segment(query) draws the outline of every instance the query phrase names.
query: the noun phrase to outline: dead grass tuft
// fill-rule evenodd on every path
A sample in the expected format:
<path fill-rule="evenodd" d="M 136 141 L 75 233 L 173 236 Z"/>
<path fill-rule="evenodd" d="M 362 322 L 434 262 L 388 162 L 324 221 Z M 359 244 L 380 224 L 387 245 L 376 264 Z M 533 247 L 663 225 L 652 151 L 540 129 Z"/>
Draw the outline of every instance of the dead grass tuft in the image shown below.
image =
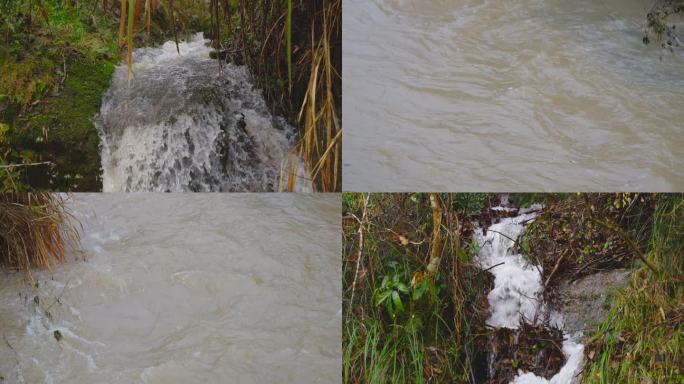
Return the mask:
<path fill-rule="evenodd" d="M 25 270 L 35 267 L 42 267 L 49 268 L 56 263 L 64 261 L 66 247 L 77 242 L 79 236 L 74 224 L 73 218 L 65 205 L 65 200 L 61 195 L 46 193 L 6 193 L 0 195 L 0 263 L 4 264 L 10 268 Z"/>

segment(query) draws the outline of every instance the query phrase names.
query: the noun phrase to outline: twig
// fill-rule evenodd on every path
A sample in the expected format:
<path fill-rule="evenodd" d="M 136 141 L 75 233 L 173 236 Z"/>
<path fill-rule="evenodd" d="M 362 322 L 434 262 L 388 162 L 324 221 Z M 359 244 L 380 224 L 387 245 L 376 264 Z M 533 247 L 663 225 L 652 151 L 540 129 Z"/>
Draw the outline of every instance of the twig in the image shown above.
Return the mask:
<path fill-rule="evenodd" d="M 54 165 L 54 163 L 50 161 L 44 161 L 46 162 L 42 162 L 28 163 L 18 164 L 0 165 L 0 168 L 5 169 L 9 169 L 26 166 L 34 166 L 50 164 L 48 165 Z"/>
<path fill-rule="evenodd" d="M 551 278 L 557 270 L 561 262 L 564 258 L 567 253 L 568 249 L 566 247 L 566 250 L 562 253 L 560 257 L 557 261 L 553 269 L 547 278 L 544 284 L 544 288 L 546 288 L 548 285 Z"/>
<path fill-rule="evenodd" d="M 3 334 L 3 337 L 6 343 L 11 350 L 18 356 L 18 352 L 15 349 L 10 343 L 5 334 Z"/>
<path fill-rule="evenodd" d="M 62 289 L 62 290 L 58 296 L 56 298 L 51 305 L 46 308 L 46 312 L 50 310 L 54 304 L 58 303 L 58 301 L 61 305 L 61 301 L 60 300 L 63 295 L 66 288 L 67 288 L 70 281 L 71 280 L 67 280 L 67 281 Z"/>
<path fill-rule="evenodd" d="M 439 196 L 435 193 L 431 193 L 429 197 L 432 210 L 433 221 L 432 236 L 430 247 L 430 256 L 427 268 L 427 273 L 430 277 L 434 275 L 438 268 L 441 260 L 441 255 L 443 247 L 441 232 L 443 209 Z"/>
<path fill-rule="evenodd" d="M 479 273 L 487 272 L 488 271 L 494 268 L 505 264 L 505 262 L 501 262 L 501 263 L 496 264 L 480 271 Z"/>
<path fill-rule="evenodd" d="M 498 234 L 510 240 L 516 244 L 519 242 L 517 240 L 510 237 L 501 232 L 495 230 L 487 229 L 487 232 L 493 232 Z"/>
<path fill-rule="evenodd" d="M 356 265 L 354 279 L 352 285 L 352 291 L 350 297 L 350 314 L 353 307 L 353 301 L 356 288 L 359 271 L 363 254 L 363 245 L 364 241 L 363 232 L 363 228 L 367 218 L 367 208 L 370 195 L 371 194 L 367 194 L 364 202 L 362 216 L 357 233 L 358 233 L 359 242 L 357 256 L 356 261 Z"/>

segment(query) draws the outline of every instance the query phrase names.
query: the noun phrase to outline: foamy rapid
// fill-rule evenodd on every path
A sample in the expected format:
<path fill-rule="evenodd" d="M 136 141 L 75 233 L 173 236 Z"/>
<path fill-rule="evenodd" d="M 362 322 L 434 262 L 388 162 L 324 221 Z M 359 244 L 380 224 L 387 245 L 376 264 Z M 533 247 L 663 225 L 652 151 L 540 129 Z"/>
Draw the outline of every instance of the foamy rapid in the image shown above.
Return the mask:
<path fill-rule="evenodd" d="M 478 259 L 483 268 L 488 268 L 495 278 L 494 287 L 488 295 L 490 310 L 487 325 L 515 329 L 519 327 L 521 317 L 532 323 L 539 324 L 546 322 L 558 327 L 563 327 L 563 319 L 560 313 L 548 309 L 544 304 L 541 296 L 543 288 L 541 267 L 531 265 L 524 259 L 523 255 L 514 253 L 513 248 L 516 241 L 522 233 L 526 224 L 534 220 L 538 213 L 542 209 L 542 205 L 534 205 L 529 208 L 520 210 L 518 216 L 502 219 L 489 227 L 485 234 L 481 229 L 476 231 L 475 239 L 480 248 Z M 563 352 L 566 358 L 566 362 L 559 372 L 550 379 L 537 376 L 532 373 L 520 371 L 518 376 L 511 382 L 517 384 L 569 384 L 580 367 L 583 356 L 583 345 L 575 341 L 579 335 L 566 335 L 563 344 Z M 509 211 L 504 207 L 494 207 L 495 211 Z"/>
<path fill-rule="evenodd" d="M 299 163 L 299 159 L 290 154 L 296 137 L 294 129 L 282 118 L 271 115 L 259 90 L 254 88 L 246 67 L 224 64 L 220 70 L 218 62 L 208 57 L 212 48 L 200 33 L 179 45 L 180 55 L 172 41 L 158 47 L 136 49 L 133 58 L 133 76 L 129 83 L 126 64 L 119 65 L 114 74 L 111 86 L 104 96 L 102 106 L 96 122 L 101 138 L 103 191 L 272 191 L 277 189 L 282 161 L 288 159 Z M 297 185 L 299 191 L 311 190 L 304 169 L 300 164 Z"/>

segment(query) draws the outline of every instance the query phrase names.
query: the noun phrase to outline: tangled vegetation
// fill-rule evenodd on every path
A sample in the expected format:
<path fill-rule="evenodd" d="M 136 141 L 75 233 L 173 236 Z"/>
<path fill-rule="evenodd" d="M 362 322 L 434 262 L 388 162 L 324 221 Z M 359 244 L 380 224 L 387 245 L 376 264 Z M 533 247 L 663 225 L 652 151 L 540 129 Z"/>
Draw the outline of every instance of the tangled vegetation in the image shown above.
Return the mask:
<path fill-rule="evenodd" d="M 115 66 L 121 61 L 128 63 L 130 75 L 135 67 L 131 54 L 135 46 L 159 43 L 167 38 L 181 39 L 191 33 L 202 31 L 211 38 L 216 49 L 212 57 L 248 65 L 272 110 L 285 115 L 299 130 L 300 142 L 295 150 L 304 161 L 317 189 L 323 191 L 339 190 L 341 178 L 341 0 L 289 0 L 279 1 L 213 0 L 202 1 L 186 0 L 0 0 L 0 112 L 0 181 L 4 190 L 50 189 L 64 191 L 77 190 L 92 191 L 101 189 L 98 135 L 91 119 L 99 109 L 101 96 L 108 86 Z M 283 174 L 290 173 L 282 189 L 294 189 L 296 163 L 283 164 Z"/>
<path fill-rule="evenodd" d="M 343 201 L 343 382 L 348 383 L 461 382 L 478 383 L 508 383 L 521 369 L 549 378 L 565 363 L 559 347 L 563 337 L 560 329 L 523 322 L 519 330 L 497 329 L 485 325 L 488 314 L 487 295 L 493 284 L 491 275 L 480 267 L 476 259 L 479 247 L 471 241 L 475 225 L 487 226 L 513 212 L 491 210 L 499 197 L 492 194 L 362 194 L 344 193 Z M 682 377 L 682 332 L 684 325 L 684 267 L 681 256 L 684 245 L 683 195 L 621 193 L 617 194 L 516 194 L 511 196 L 514 205 L 520 207 L 535 202 L 544 203 L 544 210 L 516 242 L 518 249 L 531 263 L 541 266 L 545 300 L 553 307 L 560 283 L 616 268 L 631 269 L 631 284 L 611 299 L 613 309 L 597 329 L 588 331 L 582 380 L 592 383 L 641 383 L 644 377 L 655 383 L 678 382 Z"/>
<path fill-rule="evenodd" d="M 632 271 L 629 285 L 615 294 L 608 317 L 597 328 L 588 332 L 589 343 L 585 349 L 587 362 L 583 372 L 583 383 L 643 383 L 676 383 L 684 379 L 684 337 L 684 215 L 684 196 L 677 194 L 648 194 L 618 193 L 612 194 L 550 195 L 542 199 L 545 205 L 544 214 L 528 227 L 519 246 L 530 261 L 542 267 L 546 299 L 553 303 L 557 298 L 557 289 L 561 282 L 575 280 L 594 273 L 619 268 L 628 268 Z"/>
<path fill-rule="evenodd" d="M 475 249 L 465 240 L 472 231 L 465 219 L 479 211 L 486 199 L 486 195 L 386 194 L 343 194 L 344 229 L 343 306 L 343 377 L 345 383 L 464 382 L 479 379 L 485 367 L 484 345 L 486 341 L 484 323 L 487 314 L 485 286 L 491 285 L 491 276 L 478 269 L 473 260 Z"/>
<path fill-rule="evenodd" d="M 339 191 L 341 186 L 341 76 L 342 72 L 341 27 L 341 0 L 238 1 L 231 8 L 225 0 L 222 4 L 214 0 L 214 21 L 225 17 L 226 23 L 215 22 L 212 36 L 222 36 L 221 30 L 226 31 L 228 36 L 225 49 L 227 58 L 247 65 L 255 76 L 259 87 L 264 90 L 264 96 L 275 112 L 285 115 L 299 130 L 299 144 L 295 150 L 304 161 L 317 189 L 323 191 Z M 282 165 L 288 174 L 288 185 L 282 185 L 281 189 L 294 190 L 297 162 Z M 222 30 L 220 24 L 226 24 Z"/>

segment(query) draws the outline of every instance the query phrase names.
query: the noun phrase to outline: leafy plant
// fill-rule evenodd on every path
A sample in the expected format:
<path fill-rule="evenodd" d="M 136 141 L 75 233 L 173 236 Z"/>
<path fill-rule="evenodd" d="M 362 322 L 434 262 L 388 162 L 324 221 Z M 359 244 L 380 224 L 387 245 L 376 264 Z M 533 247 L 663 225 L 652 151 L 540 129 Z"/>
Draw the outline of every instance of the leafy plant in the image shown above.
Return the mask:
<path fill-rule="evenodd" d="M 396 273 L 392 275 L 387 275 L 383 277 L 382 282 L 376 293 L 376 302 L 378 306 L 384 306 L 391 318 L 395 318 L 404 312 L 404 306 L 401 294 L 408 295 L 409 293 L 409 288 L 405 283 L 401 281 L 401 275 Z"/>

